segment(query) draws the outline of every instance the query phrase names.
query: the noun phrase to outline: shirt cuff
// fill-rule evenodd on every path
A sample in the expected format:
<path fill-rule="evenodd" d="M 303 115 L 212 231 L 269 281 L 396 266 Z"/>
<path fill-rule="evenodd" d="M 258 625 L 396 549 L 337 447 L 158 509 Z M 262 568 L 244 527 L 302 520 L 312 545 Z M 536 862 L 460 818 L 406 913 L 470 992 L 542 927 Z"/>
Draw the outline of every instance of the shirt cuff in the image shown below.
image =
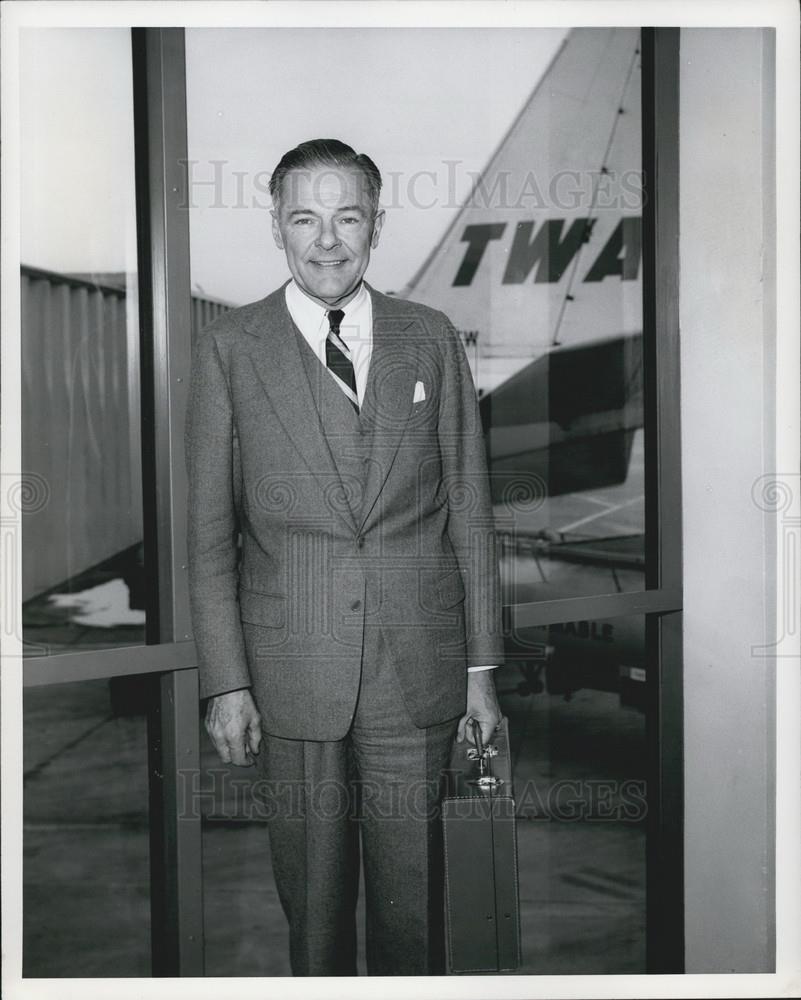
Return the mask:
<path fill-rule="evenodd" d="M 472 666 L 467 668 L 467 672 L 477 672 L 481 671 L 497 669 L 497 665 L 484 665 L 480 666 Z"/>

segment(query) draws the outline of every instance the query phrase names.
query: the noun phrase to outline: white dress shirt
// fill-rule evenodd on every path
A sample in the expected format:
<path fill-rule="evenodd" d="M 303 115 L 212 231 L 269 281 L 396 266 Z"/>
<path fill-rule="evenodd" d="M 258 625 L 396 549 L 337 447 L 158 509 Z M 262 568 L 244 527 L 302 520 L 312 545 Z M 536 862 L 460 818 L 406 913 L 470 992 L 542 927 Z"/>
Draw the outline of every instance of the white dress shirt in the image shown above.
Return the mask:
<path fill-rule="evenodd" d="M 339 335 L 350 351 L 356 382 L 357 396 L 361 406 L 364 400 L 373 342 L 372 329 L 372 300 L 363 282 L 354 298 L 342 308 L 345 315 L 340 324 Z M 302 291 L 293 278 L 285 288 L 285 300 L 292 320 L 312 350 L 326 369 L 326 342 L 329 330 L 328 310 L 314 301 Z M 494 665 L 467 667 L 469 673 L 494 668 Z"/>
<path fill-rule="evenodd" d="M 355 375 L 357 395 L 360 406 L 363 404 L 372 349 L 372 302 L 366 288 L 362 282 L 356 296 L 341 309 L 345 315 L 341 322 L 339 336 L 349 349 Z M 327 368 L 326 353 L 326 342 L 329 330 L 328 310 L 311 300 L 292 279 L 286 287 L 285 298 L 291 318 L 323 366 Z"/>

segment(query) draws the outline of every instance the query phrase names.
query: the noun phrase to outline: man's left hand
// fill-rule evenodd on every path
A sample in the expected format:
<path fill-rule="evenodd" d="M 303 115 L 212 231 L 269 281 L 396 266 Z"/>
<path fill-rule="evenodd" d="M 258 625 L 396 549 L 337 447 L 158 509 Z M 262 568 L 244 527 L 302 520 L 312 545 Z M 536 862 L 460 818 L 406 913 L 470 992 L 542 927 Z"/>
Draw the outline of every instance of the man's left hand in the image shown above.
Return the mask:
<path fill-rule="evenodd" d="M 457 742 L 464 741 L 466 733 L 469 742 L 474 743 L 471 720 L 479 722 L 481 731 L 481 738 L 484 743 L 489 742 L 502 717 L 497 698 L 493 674 L 494 669 L 468 672 L 466 713 L 459 721 L 457 731 Z"/>

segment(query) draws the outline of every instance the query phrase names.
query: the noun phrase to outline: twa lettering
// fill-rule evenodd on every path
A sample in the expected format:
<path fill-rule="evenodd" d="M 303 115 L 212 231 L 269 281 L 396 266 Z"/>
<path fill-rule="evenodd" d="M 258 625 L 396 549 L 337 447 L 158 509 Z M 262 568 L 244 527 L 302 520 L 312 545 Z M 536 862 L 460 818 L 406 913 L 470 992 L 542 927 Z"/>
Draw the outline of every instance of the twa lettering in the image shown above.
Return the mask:
<path fill-rule="evenodd" d="M 502 284 L 522 284 L 533 274 L 534 283 L 558 283 L 582 245 L 589 242 L 596 220 L 592 218 L 573 219 L 565 231 L 565 219 L 548 219 L 536 230 L 534 221 L 520 221 L 513 229 Z M 583 277 L 583 282 L 599 282 L 608 277 L 618 277 L 624 281 L 637 280 L 641 256 L 641 218 L 630 216 L 621 219 Z M 460 241 L 468 244 L 452 284 L 463 287 L 471 285 L 490 242 L 504 238 L 509 228 L 506 223 L 483 223 L 466 226 Z"/>

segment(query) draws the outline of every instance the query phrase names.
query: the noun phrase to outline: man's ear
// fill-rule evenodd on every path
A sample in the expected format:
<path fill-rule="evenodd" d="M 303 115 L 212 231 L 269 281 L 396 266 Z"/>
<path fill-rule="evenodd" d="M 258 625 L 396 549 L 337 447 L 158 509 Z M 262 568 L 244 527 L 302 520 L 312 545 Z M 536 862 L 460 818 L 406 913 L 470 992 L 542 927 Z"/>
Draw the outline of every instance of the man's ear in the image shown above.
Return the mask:
<path fill-rule="evenodd" d="M 371 248 L 373 249 L 377 248 L 380 240 L 380 236 L 385 217 L 385 210 L 379 209 L 375 216 L 373 224 L 373 230 L 371 240 Z"/>
<path fill-rule="evenodd" d="M 272 235 L 277 248 L 283 250 L 284 246 L 281 235 L 277 212 L 275 210 L 271 210 L 272 224 Z"/>

